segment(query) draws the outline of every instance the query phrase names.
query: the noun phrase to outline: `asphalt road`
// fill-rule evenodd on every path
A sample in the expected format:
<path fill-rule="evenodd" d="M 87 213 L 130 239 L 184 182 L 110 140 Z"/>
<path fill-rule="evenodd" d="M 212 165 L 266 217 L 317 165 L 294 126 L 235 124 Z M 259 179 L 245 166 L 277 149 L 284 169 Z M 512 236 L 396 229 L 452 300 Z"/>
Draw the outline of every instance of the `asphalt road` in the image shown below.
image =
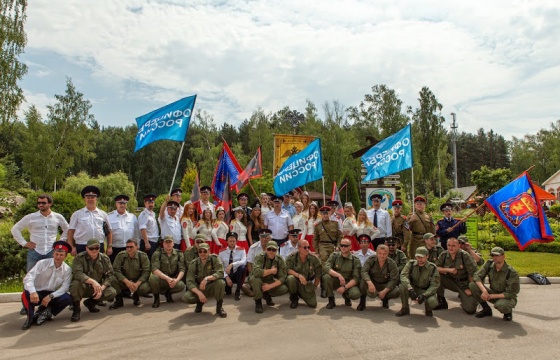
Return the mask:
<path fill-rule="evenodd" d="M 215 315 L 215 301 L 211 300 L 201 314 L 194 314 L 194 306 L 180 303 L 180 295 L 175 295 L 176 302 L 172 304 L 162 303 L 159 309 L 151 309 L 151 299 L 142 298 L 143 305 L 137 308 L 132 305 L 132 300 L 125 299 L 125 307 L 114 311 L 103 308 L 100 313 L 91 314 L 82 306 L 82 320 L 77 323 L 70 322 L 71 311 L 65 310 L 52 321 L 25 331 L 20 329 L 25 317 L 19 315 L 20 303 L 0 303 L 0 359 L 84 359 L 88 358 L 165 359 L 301 359 L 472 359 L 560 359 L 560 285 L 541 286 L 523 284 L 512 322 L 504 322 L 500 314 L 494 309 L 494 317 L 481 319 L 466 315 L 460 308 L 456 294 L 447 293 L 450 310 L 436 311 L 432 319 L 423 315 L 423 306 L 412 305 L 411 316 L 400 318 L 393 316 L 400 308 L 400 301 L 391 300 L 390 309 L 382 309 L 380 300 L 369 300 L 366 312 L 356 312 L 356 301 L 351 308 L 344 306 L 342 298 L 337 298 L 337 307 L 332 310 L 325 309 L 326 299 L 319 299 L 318 309 L 309 309 L 302 301 L 296 310 L 289 309 L 289 296 L 274 298 L 277 306 L 266 307 L 263 314 L 255 314 L 253 299 L 244 296 L 238 303 L 227 295 L 224 308 L 229 315 L 223 320 Z"/>

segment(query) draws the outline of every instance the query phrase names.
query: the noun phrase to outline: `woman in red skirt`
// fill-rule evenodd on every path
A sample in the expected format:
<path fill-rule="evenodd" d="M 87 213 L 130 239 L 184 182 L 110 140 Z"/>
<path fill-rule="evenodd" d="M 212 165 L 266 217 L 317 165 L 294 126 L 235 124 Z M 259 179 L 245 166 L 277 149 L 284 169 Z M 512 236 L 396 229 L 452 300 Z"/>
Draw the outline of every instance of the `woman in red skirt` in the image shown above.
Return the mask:
<path fill-rule="evenodd" d="M 216 210 L 216 218 L 213 223 L 212 234 L 212 238 L 214 242 L 215 246 L 219 247 L 217 250 L 219 251 L 227 247 L 226 235 L 229 231 L 229 227 L 225 221 L 225 212 L 224 208 L 220 206 Z"/>
<path fill-rule="evenodd" d="M 314 229 L 316 224 L 320 223 L 321 219 L 319 213 L 319 209 L 316 203 L 312 202 L 309 207 L 309 216 L 305 224 L 305 234 L 304 238 L 309 242 L 311 252 L 314 252 L 315 250 L 313 246 Z"/>
<path fill-rule="evenodd" d="M 248 224 L 245 210 L 239 206 L 233 209 L 235 217 L 230 223 L 230 231 L 234 232 L 238 234 L 237 245 L 245 249 L 246 254 L 249 249 L 249 245 L 247 239 Z"/>

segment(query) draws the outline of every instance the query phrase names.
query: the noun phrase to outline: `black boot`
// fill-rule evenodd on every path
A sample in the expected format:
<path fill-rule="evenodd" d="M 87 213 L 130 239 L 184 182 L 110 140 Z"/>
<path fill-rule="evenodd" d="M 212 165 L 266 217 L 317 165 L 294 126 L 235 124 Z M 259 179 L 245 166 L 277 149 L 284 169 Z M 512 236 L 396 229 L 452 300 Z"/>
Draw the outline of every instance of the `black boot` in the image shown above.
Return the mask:
<path fill-rule="evenodd" d="M 441 296 L 438 296 L 438 304 L 433 310 L 442 310 L 448 309 L 448 304 L 445 297 Z"/>
<path fill-rule="evenodd" d="M 361 296 L 360 299 L 359 305 L 357 307 L 357 311 L 364 311 L 366 307 L 366 296 Z"/>
<path fill-rule="evenodd" d="M 160 304 L 160 294 L 154 294 L 153 297 L 154 295 L 154 300 L 152 306 L 152 308 L 159 308 Z"/>
<path fill-rule="evenodd" d="M 325 288 L 321 285 L 321 292 L 320 294 L 321 298 L 327 298 L 326 292 Z"/>
<path fill-rule="evenodd" d="M 100 311 L 101 310 L 96 307 L 97 301 L 92 298 L 88 298 L 83 302 L 85 307 L 92 313 L 96 313 Z"/>
<path fill-rule="evenodd" d="M 274 306 L 275 304 L 272 299 L 268 292 L 264 292 L 263 295 L 263 299 L 265 299 L 267 305 L 270 306 Z"/>
<path fill-rule="evenodd" d="M 238 288 L 235 293 L 234 298 L 235 301 L 239 301 L 241 297 L 240 296 L 240 291 Z"/>
<path fill-rule="evenodd" d="M 352 306 L 352 302 L 351 300 L 346 293 L 343 293 L 343 297 L 345 301 L 345 306 Z"/>
<path fill-rule="evenodd" d="M 508 313 L 507 313 L 503 315 L 503 320 L 506 321 L 512 321 L 512 312 Z"/>
<path fill-rule="evenodd" d="M 203 308 L 203 305 L 205 305 L 201 302 L 197 302 L 196 305 L 195 309 L 195 313 L 201 313 Z"/>
<path fill-rule="evenodd" d="M 476 313 L 474 317 L 481 318 L 488 316 L 492 316 L 492 311 L 490 307 L 487 302 L 483 302 L 482 304 L 481 302 L 482 310 Z"/>
<path fill-rule="evenodd" d="M 216 314 L 220 316 L 218 317 L 225 318 L 227 317 L 227 313 L 224 310 L 222 306 L 223 302 L 224 301 L 217 301 L 216 310 Z"/>
<path fill-rule="evenodd" d="M 22 315 L 27 315 L 27 309 L 24 307 L 23 306 L 20 310 L 19 314 Z"/>
<path fill-rule="evenodd" d="M 332 309 L 336 306 L 335 301 L 335 300 L 334 296 L 328 298 L 329 300 L 327 305 L 326 306 L 327 309 Z"/>
<path fill-rule="evenodd" d="M 396 317 L 401 317 L 406 315 L 410 315 L 410 308 L 406 307 L 404 307 L 395 314 Z"/>
<path fill-rule="evenodd" d="M 290 297 L 291 302 L 290 307 L 290 308 L 295 309 L 299 306 L 298 305 L 299 298 L 298 294 L 291 294 Z"/>
<path fill-rule="evenodd" d="M 73 304 L 73 312 L 71 317 L 71 321 L 73 322 L 77 322 L 80 321 L 81 310 L 79 301 L 74 301 Z"/>
<path fill-rule="evenodd" d="M 139 306 L 141 304 L 140 301 L 139 296 L 137 292 L 134 292 L 132 296 L 134 306 Z"/>
<path fill-rule="evenodd" d="M 123 298 L 122 294 L 118 294 L 115 299 L 114 303 L 109 307 L 110 310 L 114 310 L 124 306 Z"/>
<path fill-rule="evenodd" d="M 255 300 L 255 312 L 261 314 L 259 313 L 263 313 L 262 299 L 257 299 L 259 300 Z"/>
<path fill-rule="evenodd" d="M 170 290 L 166 290 L 168 291 L 165 291 L 165 296 L 167 304 L 168 303 L 174 303 L 174 301 L 172 297 L 171 291 Z"/>
<path fill-rule="evenodd" d="M 386 309 L 390 308 L 389 307 L 389 299 L 385 298 L 382 301 L 382 307 Z"/>
<path fill-rule="evenodd" d="M 428 309 L 428 306 L 426 302 L 425 304 L 425 316 L 429 317 L 433 317 L 433 311 Z"/>

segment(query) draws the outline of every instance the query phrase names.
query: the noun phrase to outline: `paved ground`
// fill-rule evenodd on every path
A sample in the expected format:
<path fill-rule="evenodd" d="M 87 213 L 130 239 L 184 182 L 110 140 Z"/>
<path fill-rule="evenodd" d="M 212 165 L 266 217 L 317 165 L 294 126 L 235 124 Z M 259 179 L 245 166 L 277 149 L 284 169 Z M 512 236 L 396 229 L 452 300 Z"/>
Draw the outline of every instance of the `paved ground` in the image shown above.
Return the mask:
<path fill-rule="evenodd" d="M 226 296 L 225 310 L 229 313 L 225 320 L 214 315 L 216 302 L 210 301 L 201 314 L 194 314 L 194 306 L 180 303 L 178 294 L 174 304 L 163 303 L 157 311 L 151 308 L 151 299 L 142 299 L 144 305 L 138 308 L 132 306 L 131 300 L 126 299 L 124 308 L 110 312 L 106 306 L 99 314 L 91 314 L 82 306 L 82 321 L 73 324 L 69 321 L 71 312 L 66 310 L 53 321 L 26 331 L 20 329 L 25 317 L 18 315 L 20 305 L 16 303 L 0 303 L 0 359 L 36 358 L 47 356 L 51 359 L 119 358 L 184 359 L 246 359 L 249 351 L 253 359 L 372 359 L 376 358 L 486 359 L 499 357 L 503 359 L 558 359 L 560 351 L 560 285 L 543 286 L 533 285 L 522 285 L 518 306 L 514 312 L 514 322 L 504 322 L 496 310 L 493 318 L 476 319 L 463 313 L 454 294 L 447 294 L 451 309 L 437 312 L 435 318 L 426 318 L 420 305 L 412 305 L 412 316 L 397 319 L 393 314 L 400 309 L 400 303 L 391 300 L 390 310 L 383 310 L 379 301 L 371 299 L 365 312 L 356 312 L 356 301 L 352 308 L 344 307 L 342 299 L 337 299 L 338 306 L 333 310 L 325 310 L 326 301 L 321 298 L 317 310 L 309 309 L 301 302 L 297 310 L 290 309 L 288 296 L 275 298 L 277 305 L 271 308 L 265 306 L 264 314 L 255 314 L 252 299 L 245 297 L 238 303 Z"/>

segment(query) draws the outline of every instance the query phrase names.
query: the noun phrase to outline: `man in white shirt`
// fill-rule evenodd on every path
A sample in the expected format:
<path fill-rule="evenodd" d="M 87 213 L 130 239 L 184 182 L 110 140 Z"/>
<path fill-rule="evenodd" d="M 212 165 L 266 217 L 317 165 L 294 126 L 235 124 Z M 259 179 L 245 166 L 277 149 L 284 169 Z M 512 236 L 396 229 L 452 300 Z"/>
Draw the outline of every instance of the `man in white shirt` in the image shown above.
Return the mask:
<path fill-rule="evenodd" d="M 378 245 L 384 244 L 386 237 L 392 236 L 392 230 L 391 219 L 389 213 L 385 210 L 381 209 L 381 204 L 382 196 L 378 193 L 371 195 L 372 204 L 372 208 L 369 210 L 367 212 L 368 217 L 375 227 L 379 230 L 379 234 L 372 240 L 374 250 L 376 250 Z"/>
<path fill-rule="evenodd" d="M 27 274 L 24 278 L 24 291 L 21 297 L 23 305 L 27 311 L 27 316 L 26 320 L 22 326 L 22 330 L 27 330 L 34 323 L 41 325 L 45 320 L 50 320 L 68 306 L 72 304 L 72 297 L 67 293 L 72 279 L 72 270 L 64 261 L 67 255 L 71 251 L 71 247 L 66 241 L 58 241 L 53 243 L 52 247 L 53 251 L 53 258 L 40 260 Z M 35 314 L 35 307 L 40 304 L 38 311 Z"/>
<path fill-rule="evenodd" d="M 114 200 L 116 209 L 108 214 L 108 218 L 112 229 L 113 247 L 113 251 L 110 257 L 112 263 L 113 263 L 118 253 L 125 251 L 127 239 L 139 239 L 139 234 L 138 221 L 135 215 L 127 212 L 127 204 L 130 198 L 126 195 L 122 194 L 116 196 Z"/>
<path fill-rule="evenodd" d="M 150 259 L 157 247 L 160 235 L 155 214 L 153 211 L 157 195 L 153 194 L 148 194 L 144 196 L 144 210 L 138 215 L 138 223 L 141 237 L 140 246 L 141 251 L 145 251 Z"/>
<path fill-rule="evenodd" d="M 161 230 L 161 237 L 164 238 L 167 236 L 172 236 L 174 243 L 174 248 L 179 250 L 182 236 L 181 231 L 180 218 L 176 215 L 180 204 L 175 201 L 171 200 L 169 194 L 161 206 L 158 219 L 160 224 Z"/>
<path fill-rule="evenodd" d="M 376 252 L 370 249 L 369 246 L 371 242 L 371 237 L 367 234 L 361 234 L 357 239 L 360 245 L 360 250 L 354 251 L 354 255 L 360 260 L 362 267 L 369 256 L 376 255 Z"/>
<path fill-rule="evenodd" d="M 337 211 L 339 206 L 339 202 L 335 200 L 331 200 L 327 202 L 327 206 L 330 208 L 329 215 L 330 220 L 337 222 L 339 227 L 339 230 L 342 231 L 344 216 Z"/>
<path fill-rule="evenodd" d="M 282 197 L 274 196 L 272 199 L 274 209 L 266 214 L 264 221 L 265 226 L 272 231 L 272 240 L 276 242 L 279 247 L 288 240 L 288 231 L 293 229 L 293 223 L 291 217 L 288 212 L 282 209 Z"/>
<path fill-rule="evenodd" d="M 280 248 L 280 250 L 279 254 L 286 260 L 289 255 L 293 253 L 298 251 L 298 239 L 299 237 L 300 229 L 291 229 L 293 230 L 289 230 L 288 241 L 283 244 Z"/>
<path fill-rule="evenodd" d="M 73 213 L 70 220 L 68 235 L 68 242 L 72 247 L 72 254 L 74 257 L 78 253 L 85 251 L 87 243 L 90 239 L 98 239 L 100 242 L 100 252 L 105 252 L 103 239 L 107 238 L 107 246 L 106 255 L 112 255 L 112 241 L 111 226 L 106 213 L 102 210 L 97 208 L 97 201 L 101 191 L 96 186 L 87 186 L 82 189 L 81 194 L 85 202 L 85 207 Z"/>
<path fill-rule="evenodd" d="M 201 194 L 201 198 L 199 202 L 200 208 L 199 218 L 203 218 L 202 217 L 204 210 L 209 209 L 211 210 L 213 215 L 212 216 L 214 220 L 216 217 L 215 213 L 216 211 L 215 206 L 210 198 L 212 190 L 209 186 L 204 186 L 200 188 Z"/>
<path fill-rule="evenodd" d="M 238 234 L 234 232 L 229 232 L 226 236 L 228 247 L 220 251 L 219 257 L 223 264 L 224 268 L 224 278 L 226 282 L 225 293 L 227 295 L 231 295 L 231 291 L 234 283 L 237 284 L 234 297 L 235 301 L 240 301 L 240 292 L 245 279 L 246 271 L 246 256 L 245 249 L 237 245 Z"/>
<path fill-rule="evenodd" d="M 22 246 L 28 248 L 27 257 L 27 266 L 26 270 L 28 273 L 39 260 L 51 258 L 54 251 L 52 247 L 58 234 L 58 228 L 62 229 L 62 234 L 59 240 L 66 241 L 68 228 L 68 223 L 62 215 L 50 210 L 53 203 L 53 198 L 48 194 L 41 194 L 37 200 L 37 206 L 39 211 L 26 215 L 12 227 L 11 232 L 15 240 Z M 22 232 L 27 227 L 30 235 L 29 241 L 24 239 Z"/>
<path fill-rule="evenodd" d="M 181 204 L 182 202 L 182 191 L 180 188 L 176 188 L 171 191 L 170 196 L 171 194 L 171 199 L 179 204 L 179 206 L 177 210 L 177 214 L 176 214 L 179 219 L 181 218 L 183 214 L 184 208 Z"/>

